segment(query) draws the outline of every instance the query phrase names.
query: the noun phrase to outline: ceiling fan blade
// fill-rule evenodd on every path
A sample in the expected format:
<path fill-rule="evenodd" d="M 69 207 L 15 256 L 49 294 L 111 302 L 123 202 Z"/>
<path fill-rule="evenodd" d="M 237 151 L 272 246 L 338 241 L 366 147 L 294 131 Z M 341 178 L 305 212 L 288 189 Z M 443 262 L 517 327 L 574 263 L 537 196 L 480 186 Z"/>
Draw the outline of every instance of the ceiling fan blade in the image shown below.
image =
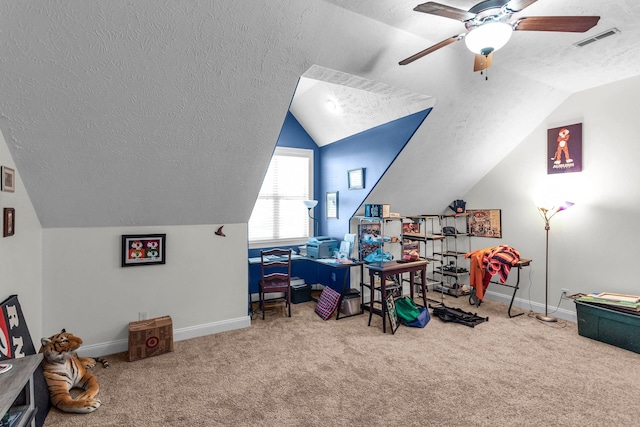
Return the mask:
<path fill-rule="evenodd" d="M 475 55 L 474 64 L 474 72 L 481 71 L 489 68 L 492 64 L 493 51 L 486 56 L 481 54 L 477 54 Z"/>
<path fill-rule="evenodd" d="M 511 0 L 505 5 L 507 9 L 508 9 L 513 12 L 518 12 L 524 9 L 537 1 L 538 0 Z"/>
<path fill-rule="evenodd" d="M 456 20 L 463 21 L 463 22 L 474 18 L 476 14 L 464 10 L 434 2 L 428 2 L 416 6 L 413 10 L 425 13 L 444 17 Z"/>
<path fill-rule="evenodd" d="M 462 39 L 465 34 L 460 34 L 451 37 L 440 42 L 432 46 L 409 57 L 399 62 L 399 65 L 406 65 L 431 53 L 435 51 L 452 43 Z"/>
<path fill-rule="evenodd" d="M 585 32 L 595 26 L 599 22 L 600 16 L 541 16 L 539 17 L 527 17 L 519 19 L 513 24 L 514 31 L 545 31 L 568 32 Z"/>

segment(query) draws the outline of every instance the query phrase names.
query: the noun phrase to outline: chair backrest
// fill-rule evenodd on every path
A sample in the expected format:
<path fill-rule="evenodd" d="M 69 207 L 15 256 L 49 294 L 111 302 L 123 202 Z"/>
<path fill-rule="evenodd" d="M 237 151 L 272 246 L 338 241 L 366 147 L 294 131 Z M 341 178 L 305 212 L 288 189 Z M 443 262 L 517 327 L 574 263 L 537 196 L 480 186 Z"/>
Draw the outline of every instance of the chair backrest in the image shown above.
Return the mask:
<path fill-rule="evenodd" d="M 275 248 L 273 249 L 261 251 L 261 267 L 263 280 L 267 279 L 290 280 L 291 276 L 291 261 L 292 249 L 285 249 Z"/>

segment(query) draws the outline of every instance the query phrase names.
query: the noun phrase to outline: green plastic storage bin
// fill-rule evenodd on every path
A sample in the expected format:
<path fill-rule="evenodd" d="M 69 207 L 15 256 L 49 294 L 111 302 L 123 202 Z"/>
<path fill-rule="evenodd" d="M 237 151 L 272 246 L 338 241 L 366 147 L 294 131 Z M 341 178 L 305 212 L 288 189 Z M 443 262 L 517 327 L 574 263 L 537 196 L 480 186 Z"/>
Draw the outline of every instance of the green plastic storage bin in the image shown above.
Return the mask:
<path fill-rule="evenodd" d="M 632 314 L 619 311 L 577 301 L 575 301 L 577 312 L 577 319 L 579 335 L 609 344 L 635 352 L 640 354 L 640 313 L 636 314 Z"/>

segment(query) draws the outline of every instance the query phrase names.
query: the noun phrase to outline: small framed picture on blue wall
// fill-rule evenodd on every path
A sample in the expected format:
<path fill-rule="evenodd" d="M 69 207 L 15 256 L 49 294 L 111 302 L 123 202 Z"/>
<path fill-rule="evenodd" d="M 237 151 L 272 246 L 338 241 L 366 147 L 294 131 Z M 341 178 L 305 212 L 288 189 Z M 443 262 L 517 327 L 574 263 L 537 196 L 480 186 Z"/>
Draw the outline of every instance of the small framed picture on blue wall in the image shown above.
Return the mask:
<path fill-rule="evenodd" d="M 338 196 L 338 192 L 326 192 L 326 219 L 339 219 L 339 212 L 338 205 L 339 201 Z"/>
<path fill-rule="evenodd" d="M 353 169 L 348 171 L 348 189 L 352 190 L 361 189 L 365 188 L 365 168 L 359 168 L 357 169 Z"/>

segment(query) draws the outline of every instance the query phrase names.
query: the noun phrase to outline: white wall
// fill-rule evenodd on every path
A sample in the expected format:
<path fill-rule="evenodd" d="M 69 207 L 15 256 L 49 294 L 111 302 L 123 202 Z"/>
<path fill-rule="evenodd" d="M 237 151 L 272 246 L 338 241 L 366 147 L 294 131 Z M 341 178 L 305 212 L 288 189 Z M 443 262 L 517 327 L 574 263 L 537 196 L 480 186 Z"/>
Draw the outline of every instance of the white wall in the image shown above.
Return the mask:
<path fill-rule="evenodd" d="M 215 225 L 119 228 L 71 228 L 42 230 L 17 170 L 16 193 L 0 193 L 0 206 L 16 208 L 16 236 L 0 238 L 0 266 L 4 274 L 0 284 L 0 299 L 18 293 L 34 343 L 64 328 L 83 337 L 85 354 L 106 354 L 126 350 L 128 322 L 138 320 L 138 312 L 146 311 L 149 317 L 172 315 L 177 340 L 251 325 L 247 313 L 247 224 L 225 224 L 225 237 L 214 236 Z M 544 310 L 545 238 L 544 225 L 533 203 L 534 191 L 543 184 L 566 190 L 566 197 L 577 205 L 553 218 L 550 233 L 550 306 L 558 304 L 561 288 L 569 288 L 572 293 L 603 291 L 639 294 L 634 274 L 635 255 L 640 245 L 639 198 L 640 123 L 635 114 L 635 96 L 640 90 L 639 77 L 572 95 L 465 196 L 469 209 L 502 208 L 503 239 L 473 239 L 474 249 L 504 243 L 519 249 L 523 257 L 534 259 L 531 268 L 524 270 L 517 305 L 539 311 Z M 546 128 L 583 122 L 583 171 L 579 173 L 546 175 Z M 120 268 L 121 234 L 167 233 L 167 265 Z M 557 316 L 571 319 L 575 311 L 573 302 L 564 301 Z M 504 299 L 512 290 L 491 284 L 489 297 Z M 0 160 L 3 165 L 14 167 L 4 139 L 0 144 Z"/>
<path fill-rule="evenodd" d="M 561 288 L 569 288 L 570 293 L 613 292 L 640 294 L 635 272 L 635 265 L 640 244 L 640 191 L 638 185 L 640 178 L 640 121 L 637 115 L 637 96 L 640 91 L 640 78 L 633 78 L 572 95 L 542 123 L 464 197 L 469 209 L 502 209 L 503 240 L 472 238 L 473 249 L 506 244 L 518 249 L 523 257 L 533 259 L 530 272 L 523 268 L 523 288 L 518 293 L 518 305 L 544 312 L 545 288 L 545 237 L 544 222 L 538 213 L 534 201 L 536 191 L 541 188 L 549 188 L 566 195 L 566 199 L 575 202 L 575 206 L 558 214 L 550 221 L 549 242 L 549 304 L 554 310 L 560 300 Z M 583 171 L 575 173 L 547 175 L 547 129 L 583 122 Z M 556 316 L 575 320 L 575 307 L 572 301 L 564 300 Z M 512 289 L 491 285 L 489 297 L 505 300 L 501 295 L 510 295 Z"/>
<path fill-rule="evenodd" d="M 39 348 L 39 340 L 42 329 L 42 234 L 40 223 L 20 177 L 20 172 L 16 168 L 2 133 L 0 133 L 0 165 L 11 167 L 15 170 L 15 192 L 0 192 L 0 218 L 5 207 L 11 207 L 15 209 L 15 235 L 8 237 L 0 237 L 0 270 L 2 274 L 0 281 L 0 302 L 11 295 L 17 294 L 36 352 Z M 3 219 L 0 219 L 0 231 L 2 228 Z"/>
<path fill-rule="evenodd" d="M 138 312 L 147 312 L 149 318 L 168 315 L 173 318 L 174 341 L 249 326 L 248 307 L 247 224 L 224 224 L 225 238 L 214 234 L 219 225 L 113 228 L 80 228 L 44 229 L 43 234 L 44 261 L 43 265 L 44 291 L 43 329 L 46 336 L 59 332 L 63 328 L 83 338 L 83 355 L 109 354 L 127 350 L 128 322 L 138 321 Z M 121 234 L 166 233 L 166 265 L 121 267 Z"/>

